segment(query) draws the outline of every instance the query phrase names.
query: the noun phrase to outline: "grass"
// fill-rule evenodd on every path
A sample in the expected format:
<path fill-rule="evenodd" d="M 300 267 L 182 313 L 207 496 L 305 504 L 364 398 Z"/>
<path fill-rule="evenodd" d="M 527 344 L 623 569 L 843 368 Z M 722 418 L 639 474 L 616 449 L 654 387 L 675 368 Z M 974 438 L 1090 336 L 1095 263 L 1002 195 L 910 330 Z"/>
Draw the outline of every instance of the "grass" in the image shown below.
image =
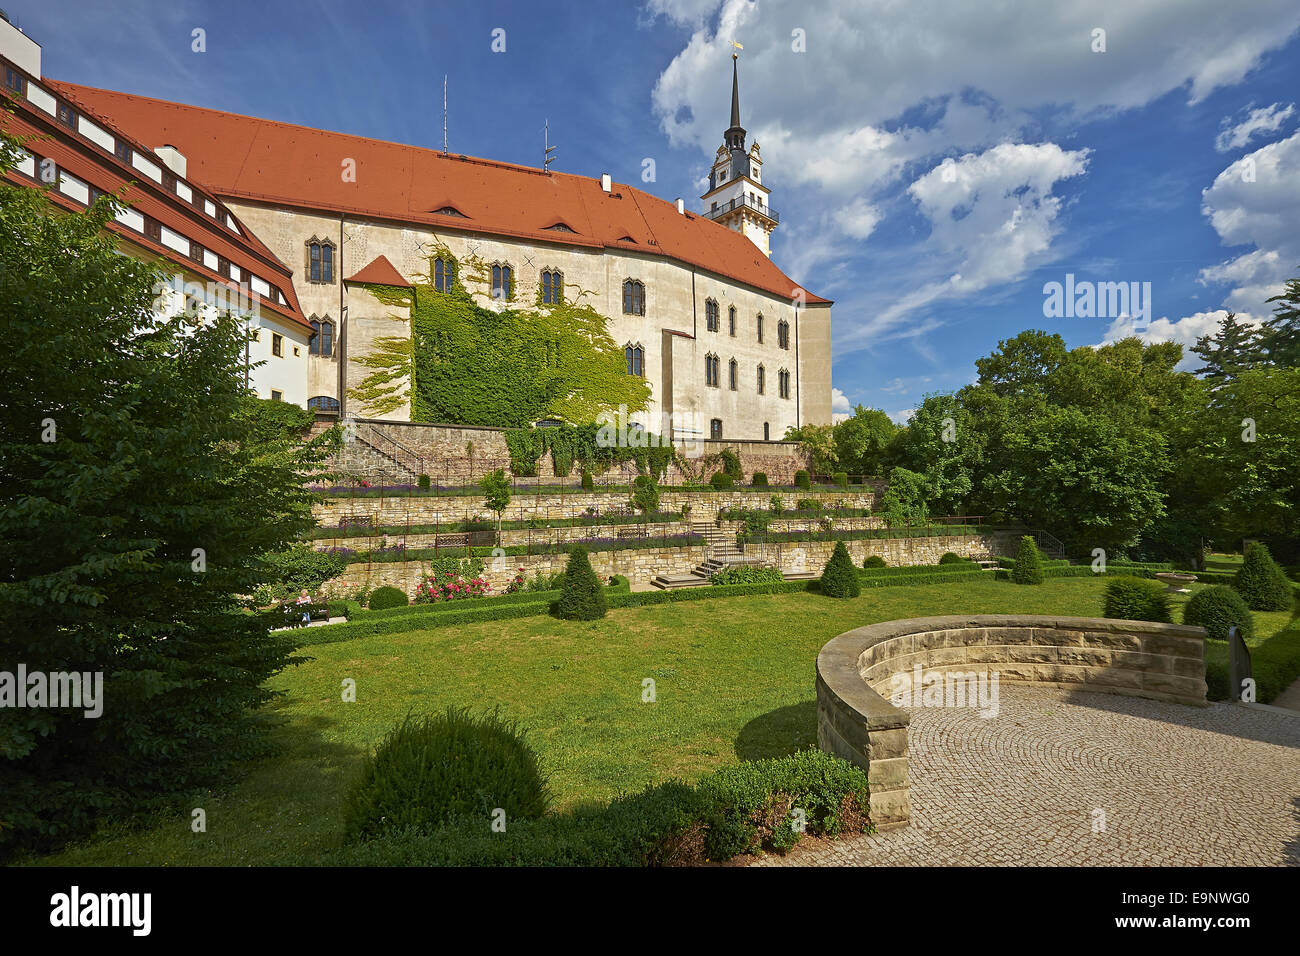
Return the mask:
<path fill-rule="evenodd" d="M 550 776 L 558 810 L 677 777 L 692 779 L 719 766 L 815 746 L 815 656 L 824 642 L 847 629 L 879 621 L 947 613 L 1025 613 L 1101 616 L 1102 582 L 1087 578 L 1050 580 L 1037 588 L 996 581 L 989 575 L 966 582 L 866 590 L 855 600 L 836 600 L 805 592 L 739 597 L 616 610 L 600 622 L 578 623 L 539 617 L 379 636 L 307 648 L 312 660 L 277 676 L 270 684 L 288 695 L 272 711 L 283 723 L 273 732 L 282 748 L 279 756 L 249 765 L 224 789 L 197 794 L 175 810 L 134 826 L 107 826 L 95 838 L 33 862 L 58 865 L 258 865 L 327 863 L 341 840 L 341 800 L 363 752 L 409 710 L 438 711 L 453 703 L 479 710 L 495 704 L 525 727 Z M 1290 623 L 1288 614 L 1257 614 L 1257 644 Z M 206 809 L 207 833 L 190 832 L 191 809 Z M 356 703 L 343 703 L 340 688 L 348 677 L 356 681 Z M 642 703 L 643 681 L 653 679 L 657 702 Z M 1181 620 L 1181 596 L 1174 598 L 1174 620 Z"/>

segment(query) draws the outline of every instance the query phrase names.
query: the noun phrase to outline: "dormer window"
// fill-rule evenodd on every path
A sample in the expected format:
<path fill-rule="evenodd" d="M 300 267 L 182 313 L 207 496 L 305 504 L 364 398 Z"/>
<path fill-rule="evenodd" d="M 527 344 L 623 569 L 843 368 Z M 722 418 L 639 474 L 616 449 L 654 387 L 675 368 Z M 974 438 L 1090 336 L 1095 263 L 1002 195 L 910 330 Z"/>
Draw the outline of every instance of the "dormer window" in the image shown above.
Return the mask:
<path fill-rule="evenodd" d="M 455 275 L 455 263 L 453 259 L 439 256 L 433 260 L 433 281 L 435 289 L 440 292 L 447 293 L 451 292 L 453 288 Z"/>
<path fill-rule="evenodd" d="M 454 207 L 448 205 L 439 208 L 433 211 L 434 214 L 448 216 L 463 218 L 468 218 L 464 214 Z"/>
<path fill-rule="evenodd" d="M 576 231 L 563 222 L 556 222 L 555 224 L 545 227 L 546 230 L 567 233 L 572 233 L 576 234 Z"/>
<path fill-rule="evenodd" d="M 635 244 L 636 240 L 630 236 L 626 235 L 619 239 L 620 242 L 626 242 Z"/>
<path fill-rule="evenodd" d="M 334 245 L 332 241 L 313 238 L 307 242 L 308 278 L 310 282 L 315 283 L 326 284 L 334 282 Z"/>
<path fill-rule="evenodd" d="M 542 303 L 547 304 L 560 304 L 563 300 L 563 277 L 561 271 L 550 269 L 544 269 L 541 274 L 541 283 Z"/>

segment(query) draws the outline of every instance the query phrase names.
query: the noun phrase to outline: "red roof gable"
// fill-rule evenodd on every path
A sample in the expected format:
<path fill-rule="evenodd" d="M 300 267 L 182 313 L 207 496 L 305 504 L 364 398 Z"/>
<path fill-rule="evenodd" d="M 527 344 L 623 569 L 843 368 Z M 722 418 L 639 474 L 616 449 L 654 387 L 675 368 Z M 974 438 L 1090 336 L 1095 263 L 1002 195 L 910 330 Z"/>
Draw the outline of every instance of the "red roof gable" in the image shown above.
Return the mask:
<path fill-rule="evenodd" d="M 350 282 L 378 284 L 411 288 L 410 284 L 382 253 L 374 260 L 345 281 Z"/>
<path fill-rule="evenodd" d="M 679 214 L 673 204 L 621 183 L 605 194 L 597 179 L 442 153 L 437 151 L 65 83 L 45 81 L 61 93 L 152 144 L 172 143 L 185 154 L 194 176 L 222 196 L 495 234 L 563 245 L 630 248 L 624 237 L 630 237 L 639 249 L 708 271 L 787 299 L 797 285 L 741 234 L 693 213 Z M 433 214 L 449 204 L 461 212 L 469 221 Z M 342 163 L 355 161 L 355 182 L 344 181 Z M 571 233 L 547 228 L 559 221 L 575 230 Z M 809 304 L 829 301 L 805 291 Z"/>

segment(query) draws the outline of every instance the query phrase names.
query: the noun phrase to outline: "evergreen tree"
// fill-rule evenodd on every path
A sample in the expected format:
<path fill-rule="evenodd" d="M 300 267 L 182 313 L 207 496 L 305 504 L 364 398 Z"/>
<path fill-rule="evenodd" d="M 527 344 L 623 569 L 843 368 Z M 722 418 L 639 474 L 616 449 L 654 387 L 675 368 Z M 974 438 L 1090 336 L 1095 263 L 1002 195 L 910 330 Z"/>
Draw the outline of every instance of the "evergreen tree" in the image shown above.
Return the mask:
<path fill-rule="evenodd" d="M 829 596 L 840 598 L 859 597 L 861 586 L 857 571 L 848 552 L 845 542 L 837 541 L 831 557 L 825 565 L 820 583 L 821 592 Z"/>
<path fill-rule="evenodd" d="M 1264 323 L 1263 344 L 1269 363 L 1279 367 L 1300 367 L 1300 279 L 1291 279 L 1285 284 L 1284 291 L 1268 300 L 1276 303 L 1273 316 Z"/>
<path fill-rule="evenodd" d="M 1242 566 L 1235 575 L 1233 586 L 1243 597 L 1249 609 L 1262 611 L 1282 611 L 1291 610 L 1294 602 L 1294 594 L 1291 582 L 1264 545 L 1253 542 L 1247 545 Z"/>
<path fill-rule="evenodd" d="M 1012 581 L 1019 584 L 1036 585 L 1040 584 L 1044 581 L 1041 554 L 1032 536 L 1027 535 L 1022 537 L 1015 562 L 1010 575 Z"/>
<path fill-rule="evenodd" d="M 603 618 L 607 612 L 604 590 L 599 579 L 590 564 L 586 548 L 580 545 L 571 550 L 561 586 L 561 595 L 556 605 L 557 617 L 574 620 L 591 620 Z"/>
<path fill-rule="evenodd" d="M 1215 387 L 1235 377 L 1241 372 L 1254 367 L 1263 359 L 1263 349 L 1260 329 L 1238 321 L 1235 313 L 1230 311 L 1214 335 L 1201 336 L 1191 349 L 1205 364 L 1195 371 Z"/>

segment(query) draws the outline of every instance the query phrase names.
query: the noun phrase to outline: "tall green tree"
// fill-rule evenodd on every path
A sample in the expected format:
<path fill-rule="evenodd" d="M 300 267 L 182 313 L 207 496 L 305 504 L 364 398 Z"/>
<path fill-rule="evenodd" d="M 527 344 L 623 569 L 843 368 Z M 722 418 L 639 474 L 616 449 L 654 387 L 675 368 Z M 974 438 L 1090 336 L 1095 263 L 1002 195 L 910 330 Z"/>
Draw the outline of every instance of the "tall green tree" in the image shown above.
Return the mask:
<path fill-rule="evenodd" d="M 1272 317 L 1266 321 L 1262 336 L 1262 343 L 1269 363 L 1279 367 L 1300 367 L 1300 279 L 1291 279 L 1286 283 L 1283 291 L 1267 300 L 1276 303 Z"/>
<path fill-rule="evenodd" d="M 261 555 L 282 550 L 314 524 L 303 479 L 321 466 L 328 441 L 297 445 L 251 426 L 243 378 L 244 332 L 233 317 L 197 327 L 186 317 L 158 320 L 151 313 L 157 276 L 147 264 L 120 254 L 104 226 L 114 213 L 110 200 L 100 199 L 87 213 L 58 213 L 42 190 L 0 182 L 0 328 L 6 340 L 0 386 L 0 658 L 6 670 L 103 674 L 102 716 L 88 719 L 80 709 L 0 707 L 0 851 L 46 846 L 85 832 L 103 815 L 146 805 L 219 778 L 230 763 L 262 750 L 254 712 L 274 696 L 264 681 L 293 661 L 294 640 L 251 611 L 247 596 L 269 575 Z"/>
<path fill-rule="evenodd" d="M 838 469 L 852 475 L 876 476 L 881 474 L 887 452 L 899 429 L 885 412 L 857 405 L 851 417 L 833 425 L 833 433 Z"/>
<path fill-rule="evenodd" d="M 1264 354 L 1260 328 L 1238 321 L 1235 312 L 1229 312 L 1217 331 L 1212 335 L 1201 336 L 1191 350 L 1205 363 L 1195 371 L 1214 387 L 1261 363 Z"/>

